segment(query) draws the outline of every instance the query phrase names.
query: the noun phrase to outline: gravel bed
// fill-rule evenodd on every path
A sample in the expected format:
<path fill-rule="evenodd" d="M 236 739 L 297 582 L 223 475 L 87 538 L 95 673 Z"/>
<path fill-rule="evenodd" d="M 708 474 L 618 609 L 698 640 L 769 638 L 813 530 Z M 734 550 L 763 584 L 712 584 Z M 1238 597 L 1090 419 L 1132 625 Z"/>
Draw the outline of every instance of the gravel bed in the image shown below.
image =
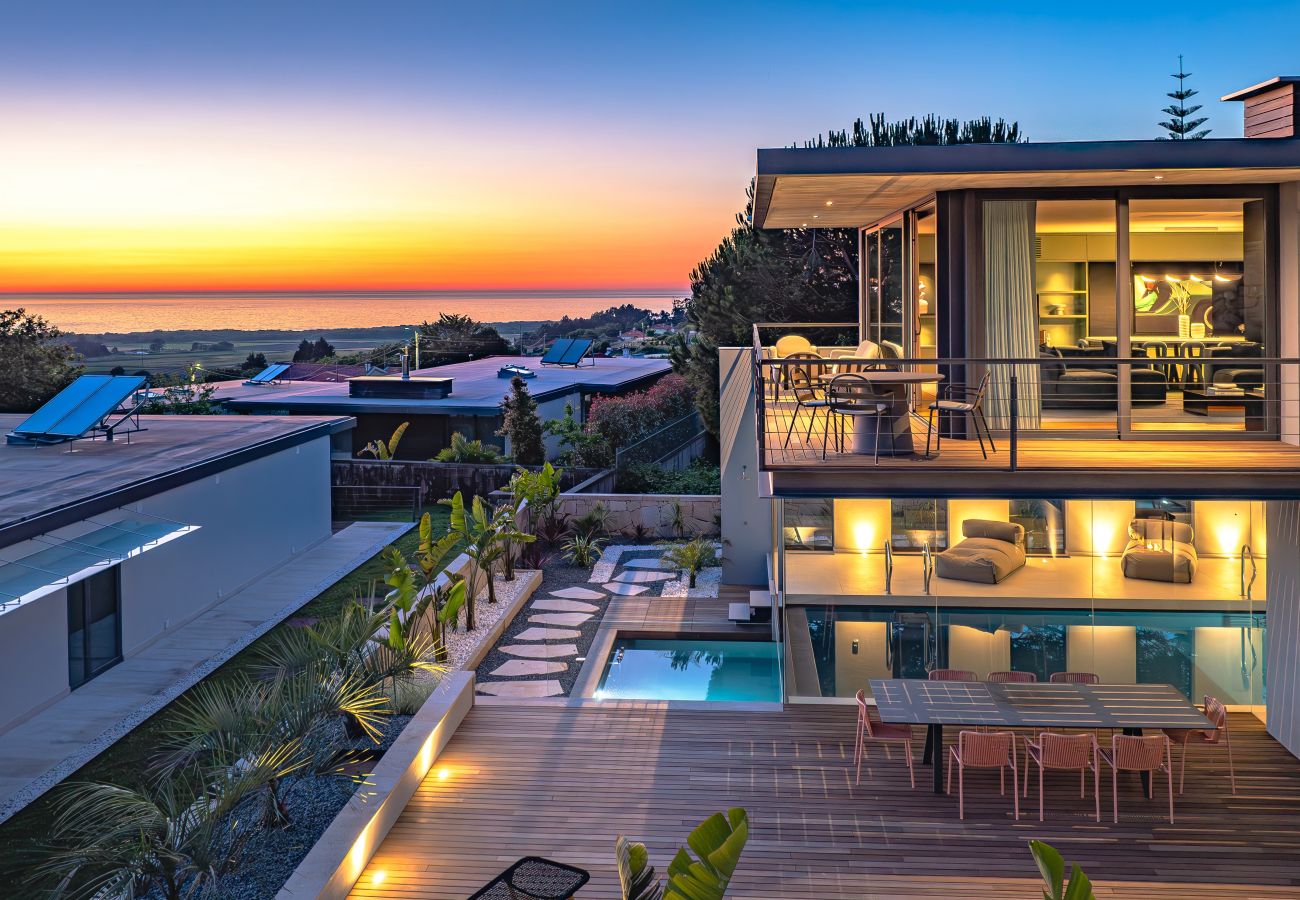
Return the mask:
<path fill-rule="evenodd" d="M 535 570 L 516 569 L 515 581 L 506 581 L 499 577 L 493 578 L 497 603 L 488 603 L 486 588 L 475 603 L 476 629 L 470 633 L 459 629 L 463 626 L 464 616 L 463 610 L 456 630 L 448 631 L 446 639 L 450 668 L 462 668 L 476 651 L 485 633 L 497 623 L 524 587 L 527 577 Z"/>

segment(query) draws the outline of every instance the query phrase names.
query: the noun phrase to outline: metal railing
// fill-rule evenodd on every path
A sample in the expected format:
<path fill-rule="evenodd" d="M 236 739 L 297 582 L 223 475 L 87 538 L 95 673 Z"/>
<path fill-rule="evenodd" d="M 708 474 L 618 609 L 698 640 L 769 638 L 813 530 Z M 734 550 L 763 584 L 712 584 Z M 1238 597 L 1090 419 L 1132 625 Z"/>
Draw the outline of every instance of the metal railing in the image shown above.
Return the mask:
<path fill-rule="evenodd" d="M 1259 344 L 1188 341 L 1179 355 L 1110 355 L 1101 347 L 1042 349 L 1036 357 L 856 357 L 856 323 L 799 323 L 753 326 L 752 377 L 761 468 L 805 468 L 811 464 L 839 466 L 918 464 L 1015 470 L 1024 462 L 1024 440 L 1067 438 L 1096 441 L 1100 453 L 1109 441 L 1196 441 L 1202 450 L 1220 440 L 1228 453 L 1234 440 L 1296 442 L 1300 437 L 1300 359 L 1258 355 Z M 837 387 L 864 378 L 881 406 L 880 437 L 873 437 L 873 423 Z M 777 357 L 763 332 L 773 330 L 820 337 L 823 342 L 793 355 Z M 1261 468 L 1261 462 L 1215 460 L 1226 467 Z M 1300 469 L 1300 456 L 1280 467 Z M 856 450 L 843 438 L 846 432 L 856 437 Z M 865 436 L 852 423 L 866 421 Z"/>
<path fill-rule="evenodd" d="M 378 486 L 332 485 L 331 492 L 332 520 L 337 523 L 363 521 L 416 522 L 423 515 L 422 490 L 417 486 Z"/>
<path fill-rule="evenodd" d="M 692 412 L 660 428 L 632 444 L 616 449 L 614 469 L 621 471 L 630 465 L 638 463 L 654 463 L 683 449 L 704 435 L 705 431 L 698 412 Z"/>

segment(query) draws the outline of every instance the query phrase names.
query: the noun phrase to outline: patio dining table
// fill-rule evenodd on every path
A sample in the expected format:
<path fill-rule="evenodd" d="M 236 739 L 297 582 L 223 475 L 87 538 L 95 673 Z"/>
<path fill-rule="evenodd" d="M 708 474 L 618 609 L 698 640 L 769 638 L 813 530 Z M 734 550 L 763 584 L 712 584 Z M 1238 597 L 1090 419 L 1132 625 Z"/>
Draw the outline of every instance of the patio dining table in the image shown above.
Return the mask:
<path fill-rule="evenodd" d="M 1121 729 L 1126 734 L 1140 735 L 1145 728 L 1213 729 L 1212 723 L 1173 686 L 1165 684 L 1099 684 L 958 682 L 915 679 L 871 679 L 869 683 L 882 722 L 927 725 L 927 734 L 923 762 L 932 765 L 934 793 L 944 793 L 943 725 L 1046 730 L 1069 728 L 1084 729 L 1104 728 Z M 1143 776 L 1144 789 L 1150 776 Z"/>
<path fill-rule="evenodd" d="M 880 394 L 887 407 L 879 432 L 879 456 L 917 456 L 911 424 L 913 416 L 908 389 L 910 385 L 935 384 L 943 381 L 945 376 L 937 373 L 888 369 L 868 369 L 852 373 L 869 380 Z M 852 453 L 873 455 L 873 441 L 876 437 L 876 430 L 855 418 L 855 429 L 852 436 Z"/>

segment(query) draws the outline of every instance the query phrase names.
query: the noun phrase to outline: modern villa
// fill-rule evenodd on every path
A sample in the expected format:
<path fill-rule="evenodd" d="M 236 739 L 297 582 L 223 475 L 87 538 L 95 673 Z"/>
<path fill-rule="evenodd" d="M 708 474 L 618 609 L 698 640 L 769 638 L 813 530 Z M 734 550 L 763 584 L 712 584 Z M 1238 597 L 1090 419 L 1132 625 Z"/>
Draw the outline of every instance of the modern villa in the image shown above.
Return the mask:
<path fill-rule="evenodd" d="M 1246 138 L 1225 140 L 877 147 L 759 150 L 754 217 L 757 228 L 851 227 L 860 233 L 860 310 L 854 323 L 755 324 L 753 347 L 722 351 L 725 580 L 768 583 L 779 603 L 789 699 L 849 698 L 871 678 L 922 678 L 937 668 L 1047 680 L 1060 672 L 1092 673 L 1108 684 L 1168 684 L 1199 704 L 1206 695 L 1259 717 L 1290 752 L 1300 754 L 1300 646 L 1297 642 L 1300 472 L 1300 141 L 1293 129 L 1295 79 L 1277 79 L 1224 98 L 1247 103 Z"/>

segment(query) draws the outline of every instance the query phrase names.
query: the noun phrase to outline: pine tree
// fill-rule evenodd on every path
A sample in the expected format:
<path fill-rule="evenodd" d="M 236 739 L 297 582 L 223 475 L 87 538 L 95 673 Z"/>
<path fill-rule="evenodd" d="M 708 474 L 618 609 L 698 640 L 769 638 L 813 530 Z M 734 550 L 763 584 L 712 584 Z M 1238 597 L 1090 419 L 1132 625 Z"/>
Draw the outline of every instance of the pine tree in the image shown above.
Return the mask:
<path fill-rule="evenodd" d="M 1199 92 L 1186 87 L 1185 81 L 1192 73 L 1183 72 L 1183 56 L 1179 54 L 1179 72 L 1170 76 L 1177 80 L 1178 86 L 1176 90 L 1165 94 L 1174 102 L 1161 110 L 1171 118 L 1156 123 L 1169 133 L 1158 138 L 1164 140 L 1199 140 L 1211 133 L 1211 129 L 1196 130 L 1207 121 L 1206 117 L 1188 119 L 1203 107 L 1199 104 L 1189 105 L 1185 103 Z"/>
<path fill-rule="evenodd" d="M 511 393 L 503 399 L 503 425 L 496 435 L 507 437 L 514 461 L 522 465 L 541 465 L 545 460 L 542 425 L 538 415 L 536 402 L 531 396 L 523 379 L 517 376 L 511 379 Z"/>

